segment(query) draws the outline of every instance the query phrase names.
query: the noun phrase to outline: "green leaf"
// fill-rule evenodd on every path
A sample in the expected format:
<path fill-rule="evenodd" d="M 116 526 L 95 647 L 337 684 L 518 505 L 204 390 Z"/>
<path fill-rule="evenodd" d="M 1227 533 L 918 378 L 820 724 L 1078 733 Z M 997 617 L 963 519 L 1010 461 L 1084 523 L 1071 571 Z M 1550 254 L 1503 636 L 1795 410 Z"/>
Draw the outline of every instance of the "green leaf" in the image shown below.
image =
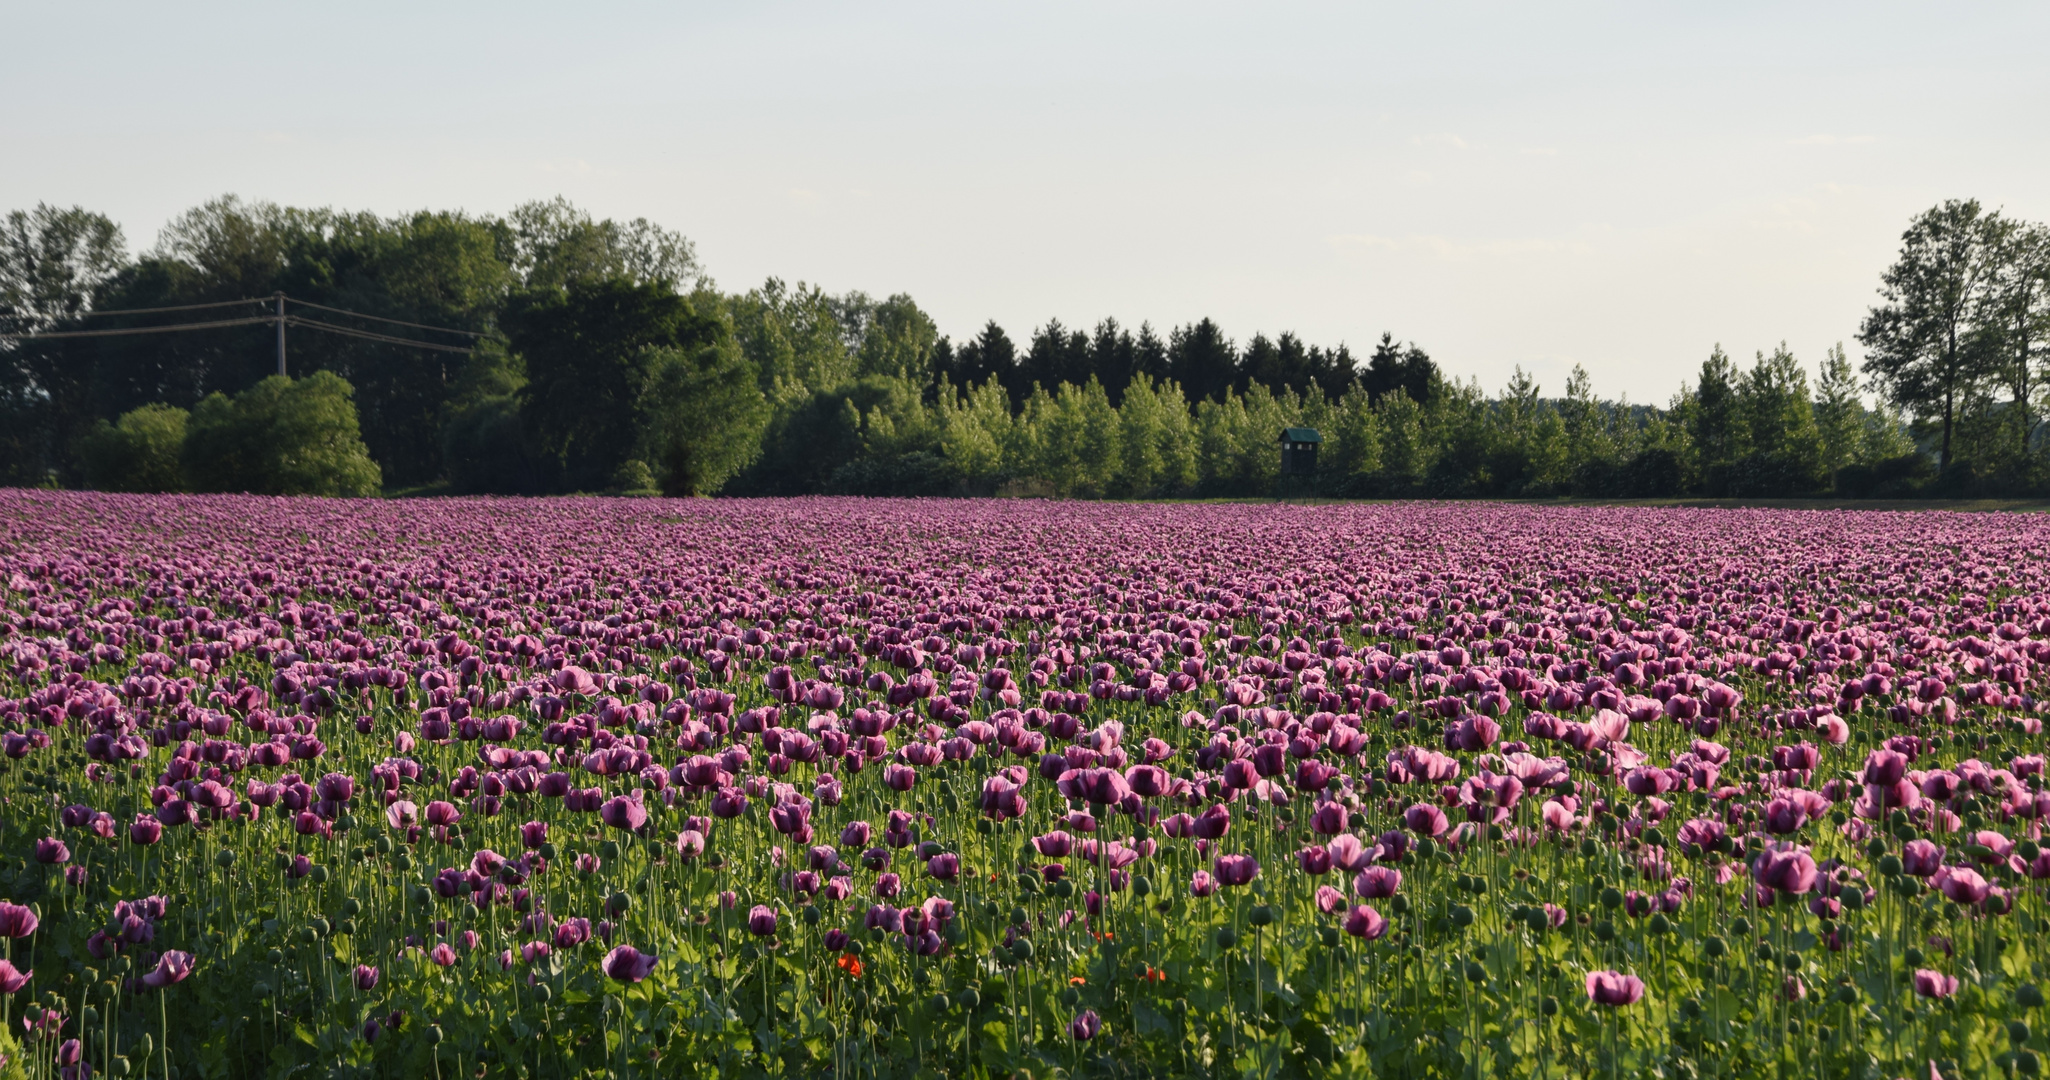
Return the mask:
<path fill-rule="evenodd" d="M 2027 979 L 2030 975 L 2030 961 L 2028 951 L 2021 940 L 2017 939 L 2010 942 L 2009 947 L 2000 955 L 1999 964 L 2002 971 L 2007 977 L 2014 979 Z"/>
<path fill-rule="evenodd" d="M 1146 1002 L 1137 1000 L 1132 1006 L 1132 1014 L 1135 1030 L 1142 1035 L 1157 1033 L 1173 1036 L 1177 1029 L 1173 1022 Z"/>

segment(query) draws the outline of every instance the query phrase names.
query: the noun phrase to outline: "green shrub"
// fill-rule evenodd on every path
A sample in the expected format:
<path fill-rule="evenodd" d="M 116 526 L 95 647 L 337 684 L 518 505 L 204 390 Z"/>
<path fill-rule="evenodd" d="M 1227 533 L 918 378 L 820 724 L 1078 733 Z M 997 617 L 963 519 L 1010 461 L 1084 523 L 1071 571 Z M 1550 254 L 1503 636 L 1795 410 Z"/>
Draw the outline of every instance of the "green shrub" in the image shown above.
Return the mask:
<path fill-rule="evenodd" d="M 713 493 L 757 456 L 768 415 L 766 399 L 758 387 L 756 369 L 729 340 L 692 347 L 648 348 L 639 359 L 649 375 L 636 405 L 641 468 L 665 495 L 684 497 Z"/>
<path fill-rule="evenodd" d="M 298 380 L 274 375 L 232 398 L 216 392 L 200 402 L 190 416 L 183 454 L 186 474 L 195 490 L 283 494 L 358 496 L 377 494 L 382 474 L 362 441 L 350 383 L 325 370 Z"/>
<path fill-rule="evenodd" d="M 558 464 L 532 452 L 516 396 L 504 394 L 484 398 L 456 409 L 443 428 L 444 461 L 451 488 L 458 493 L 538 494 L 549 491 L 560 471 Z"/>
<path fill-rule="evenodd" d="M 635 495 L 660 493 L 654 474 L 646 463 L 637 458 L 628 458 L 614 470 L 607 491 Z"/>
<path fill-rule="evenodd" d="M 180 457 L 188 426 L 188 411 L 163 403 L 151 403 L 121 415 L 114 424 L 101 419 L 81 444 L 81 459 L 88 487 L 105 491 L 149 493 L 183 491 L 187 487 Z"/>
<path fill-rule="evenodd" d="M 1936 479 L 1936 467 L 1929 457 L 1920 453 L 1909 453 L 1873 462 L 1848 465 L 1838 471 L 1835 481 L 1837 495 L 1849 498 L 1913 498 L 1922 496 Z"/>

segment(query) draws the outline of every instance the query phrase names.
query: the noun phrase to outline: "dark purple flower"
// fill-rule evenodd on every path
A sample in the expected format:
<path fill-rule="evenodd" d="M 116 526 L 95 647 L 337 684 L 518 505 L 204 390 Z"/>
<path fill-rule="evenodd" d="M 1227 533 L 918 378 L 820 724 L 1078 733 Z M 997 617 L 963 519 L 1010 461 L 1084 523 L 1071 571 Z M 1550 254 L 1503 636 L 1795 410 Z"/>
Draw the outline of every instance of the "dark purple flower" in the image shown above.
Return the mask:
<path fill-rule="evenodd" d="M 1214 860 L 1213 869 L 1216 878 L 1221 885 L 1232 887 L 1242 886 L 1250 883 L 1259 873 L 1259 864 L 1252 855 L 1221 855 Z"/>
<path fill-rule="evenodd" d="M 1411 806 L 1404 814 L 1404 825 L 1412 831 L 1424 836 L 1436 836 L 1444 833 L 1449 826 L 1449 822 L 1443 810 L 1436 806 L 1424 802 Z"/>
<path fill-rule="evenodd" d="M 1900 854 L 1904 873 L 1926 878 L 1933 876 L 1942 868 L 1946 849 L 1925 839 L 1918 838 L 1905 843 Z"/>
<path fill-rule="evenodd" d="M 724 819 L 733 819 L 745 812 L 749 804 L 748 798 L 742 790 L 732 787 L 726 787 L 718 790 L 711 799 L 711 811 L 714 816 Z"/>
<path fill-rule="evenodd" d="M 131 842 L 141 845 L 151 845 L 156 843 L 162 838 L 163 824 L 153 816 L 139 813 L 129 827 L 129 835 Z"/>
<path fill-rule="evenodd" d="M 1074 1018 L 1069 1026 L 1070 1036 L 1079 1041 L 1086 1041 L 1094 1038 L 1100 1033 L 1102 1025 L 1098 1013 L 1093 1010 L 1086 1010 Z"/>
<path fill-rule="evenodd" d="M 1231 822 L 1230 810 L 1222 804 L 1214 804 L 1193 820 L 1192 831 L 1197 839 L 1218 840 L 1228 833 Z"/>
<path fill-rule="evenodd" d="M 1375 940 L 1385 934 L 1388 927 L 1386 920 L 1372 907 L 1364 904 L 1354 906 L 1345 918 L 1344 931 L 1353 936 L 1369 941 Z"/>
<path fill-rule="evenodd" d="M 641 981 L 652 971 L 658 960 L 656 954 L 642 953 L 631 946 L 622 944 L 612 950 L 604 959 L 602 967 L 606 975 L 615 981 L 632 984 Z"/>
<path fill-rule="evenodd" d="M 1401 872 L 1391 867 L 1375 866 L 1363 870 L 1355 877 L 1353 885 L 1355 893 L 1365 899 L 1387 898 L 1396 895 L 1402 880 Z"/>
<path fill-rule="evenodd" d="M 9 938 L 21 938 L 29 936 L 35 932 L 39 925 L 39 920 L 34 910 L 26 905 L 20 905 L 7 902 L 0 902 L 0 937 Z"/>
<path fill-rule="evenodd" d="M 601 821 L 612 828 L 628 831 L 638 831 L 647 821 L 647 813 L 637 791 L 631 796 L 617 796 L 604 803 L 599 812 Z"/>
<path fill-rule="evenodd" d="M 1767 851 L 1753 867 L 1753 876 L 1759 885 L 1778 891 L 1798 895 L 1807 893 L 1814 888 L 1818 877 L 1818 869 L 1813 859 L 1804 848 L 1780 848 Z"/>
<path fill-rule="evenodd" d="M 192 954 L 176 950 L 169 950 L 163 954 L 155 968 L 142 976 L 141 983 L 152 988 L 164 988 L 184 980 L 192 973 L 194 958 Z"/>

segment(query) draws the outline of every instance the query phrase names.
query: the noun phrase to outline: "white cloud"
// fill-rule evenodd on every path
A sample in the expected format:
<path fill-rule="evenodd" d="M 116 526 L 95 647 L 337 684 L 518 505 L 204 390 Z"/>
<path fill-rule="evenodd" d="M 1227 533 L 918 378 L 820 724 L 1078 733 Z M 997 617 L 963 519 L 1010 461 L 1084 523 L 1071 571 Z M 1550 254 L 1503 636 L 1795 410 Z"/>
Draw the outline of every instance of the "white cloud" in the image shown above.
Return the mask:
<path fill-rule="evenodd" d="M 1876 137 L 1871 135 L 1856 135 L 1844 136 L 1828 134 L 1816 134 L 1788 141 L 1793 145 L 1820 145 L 1825 146 L 1870 144 L 1878 141 Z"/>

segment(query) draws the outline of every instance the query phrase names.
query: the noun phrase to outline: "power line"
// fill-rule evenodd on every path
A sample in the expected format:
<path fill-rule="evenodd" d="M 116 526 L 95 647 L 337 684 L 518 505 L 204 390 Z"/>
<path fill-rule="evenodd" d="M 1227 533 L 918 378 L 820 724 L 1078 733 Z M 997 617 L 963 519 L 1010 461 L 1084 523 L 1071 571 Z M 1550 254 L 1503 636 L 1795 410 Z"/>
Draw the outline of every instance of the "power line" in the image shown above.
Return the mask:
<path fill-rule="evenodd" d="M 244 299 L 233 301 L 149 308 L 96 310 L 79 312 L 63 316 L 65 318 L 84 318 L 103 317 L 185 311 L 263 303 L 262 299 Z"/>
<path fill-rule="evenodd" d="M 284 314 L 280 315 L 131 328 L 17 334 L 0 332 L 0 341 L 27 341 L 123 336 L 268 324 L 278 326 L 281 336 L 284 325 L 297 325 L 364 340 L 446 352 L 468 353 L 470 346 L 451 346 L 340 326 L 332 323 Z M 486 336 L 478 332 L 415 323 L 375 316 L 277 295 L 283 301 L 351 317 L 430 331 L 477 337 Z M 77 313 L 70 318 L 184 311 L 267 303 L 268 299 L 252 298 L 236 301 L 137 309 L 125 309 Z"/>
<path fill-rule="evenodd" d="M 426 330 L 477 337 L 486 336 L 481 332 L 477 332 L 444 327 L 440 327 L 369 315 L 301 300 L 293 299 L 287 296 L 286 303 L 347 315 L 352 317 Z"/>
<path fill-rule="evenodd" d="M 342 327 L 329 323 L 307 319 L 297 316 L 287 316 L 285 322 L 289 325 L 321 329 L 329 332 L 378 342 L 396 344 L 445 352 L 466 353 L 471 351 L 470 347 L 450 346 Z M 275 322 L 274 319 L 252 320 L 252 322 Z"/>
<path fill-rule="evenodd" d="M 23 341 L 58 339 L 124 336 L 164 332 L 186 331 L 274 323 L 275 317 L 262 317 L 157 326 L 88 331 L 70 331 L 29 334 L 15 334 L 0 332 L 0 340 Z"/>

